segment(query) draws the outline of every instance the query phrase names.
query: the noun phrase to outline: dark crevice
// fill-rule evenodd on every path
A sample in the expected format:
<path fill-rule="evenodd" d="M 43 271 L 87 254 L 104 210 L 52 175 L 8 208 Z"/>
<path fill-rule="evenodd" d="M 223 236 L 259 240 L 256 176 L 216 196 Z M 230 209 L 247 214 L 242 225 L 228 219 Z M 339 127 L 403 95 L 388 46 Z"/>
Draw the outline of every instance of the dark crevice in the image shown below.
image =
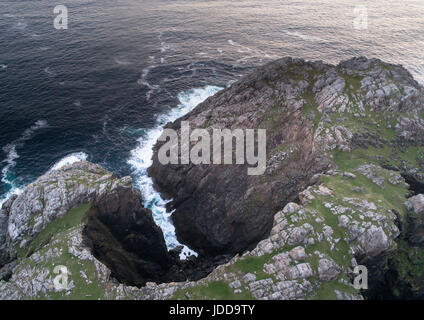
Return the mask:
<path fill-rule="evenodd" d="M 410 186 L 409 189 L 414 192 L 415 195 L 420 194 L 424 194 L 424 182 L 423 182 L 419 180 L 413 175 L 406 173 L 401 173 L 402 176 L 409 185 Z"/>
<path fill-rule="evenodd" d="M 93 255 L 111 270 L 111 275 L 118 281 L 127 285 L 142 287 L 148 282 L 165 283 L 171 282 L 196 281 L 205 277 L 218 266 L 229 261 L 233 255 L 222 255 L 210 257 L 201 256 L 197 257 L 192 256 L 184 260 L 179 259 L 182 246 L 168 252 L 162 232 L 154 222 L 150 210 L 144 208 L 141 203 L 141 196 L 138 191 L 130 188 L 120 188 L 120 189 L 97 200 L 86 213 L 84 217 L 85 226 L 83 232 L 85 244 L 91 249 Z"/>

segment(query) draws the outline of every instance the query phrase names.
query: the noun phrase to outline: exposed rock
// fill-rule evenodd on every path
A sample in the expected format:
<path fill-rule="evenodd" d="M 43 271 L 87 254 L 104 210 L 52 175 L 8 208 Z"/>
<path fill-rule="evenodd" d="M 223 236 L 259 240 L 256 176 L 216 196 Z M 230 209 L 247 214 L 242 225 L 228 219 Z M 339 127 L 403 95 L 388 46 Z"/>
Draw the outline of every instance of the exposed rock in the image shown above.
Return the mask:
<path fill-rule="evenodd" d="M 140 286 L 149 281 L 155 281 L 160 282 L 164 280 L 172 262 L 166 247 L 162 232 L 154 222 L 150 210 L 143 208 L 141 201 L 141 195 L 139 191 L 133 189 L 132 185 L 124 185 L 114 184 L 107 193 L 98 198 L 86 214 L 84 232 L 91 241 L 95 256 L 112 270 L 115 277 L 123 283 Z"/>
<path fill-rule="evenodd" d="M 417 245 L 424 246 L 424 197 L 423 193 L 418 195 L 410 198 L 405 203 L 408 209 L 409 230 L 408 231 L 408 239 L 412 244 Z"/>
<path fill-rule="evenodd" d="M 329 259 L 324 258 L 319 260 L 318 268 L 319 278 L 320 280 L 327 281 L 332 280 L 338 276 L 339 272 L 340 272 L 339 267 L 335 262 L 330 259 Z"/>
<path fill-rule="evenodd" d="M 107 193 L 113 184 L 122 184 L 131 185 L 131 178 L 128 177 L 122 180 L 117 179 L 114 175 L 108 172 L 98 165 L 83 161 L 72 165 L 65 166 L 58 170 L 49 171 L 27 187 L 19 196 L 11 198 L 3 207 L 3 211 L 8 217 L 6 244 L 9 251 L 16 246 L 23 248 L 50 222 L 61 217 L 72 208 L 80 204 L 89 203 L 93 201 L 99 196 Z"/>
<path fill-rule="evenodd" d="M 247 165 L 162 165 L 158 160 L 158 150 L 164 143 L 159 141 L 155 147 L 152 167 L 148 170 L 160 191 L 168 198 L 173 198 L 169 208 L 175 209 L 173 217 L 179 240 L 203 254 L 212 255 L 219 253 L 239 253 L 251 247 L 270 232 L 274 213 L 299 196 L 301 203 L 306 204 L 312 200 L 306 188 L 316 182 L 317 174 L 321 174 L 331 167 L 331 152 L 338 150 L 349 153 L 355 148 L 382 147 L 388 144 L 380 126 L 392 126 L 395 121 L 399 125 L 394 134 L 406 144 L 419 141 L 422 120 L 418 116 L 423 104 L 423 90 L 403 67 L 386 64 L 377 59 L 368 59 L 361 57 L 342 62 L 337 66 L 288 58 L 281 59 L 264 66 L 205 101 L 184 117 L 167 126 L 179 132 L 181 121 L 190 121 L 191 129 L 203 128 L 212 133 L 212 128 L 243 129 L 267 129 L 267 169 L 264 176 L 247 176 Z M 377 165 L 365 164 L 357 171 L 368 177 L 381 188 L 385 188 L 385 178 L 379 175 Z M 384 118 L 384 123 L 369 117 L 369 112 L 376 112 Z M 407 120 L 395 118 L 396 113 L 408 112 Z M 355 179 L 355 175 L 348 173 L 346 177 Z M 398 177 L 390 182 L 401 182 Z"/>
<path fill-rule="evenodd" d="M 423 90 L 403 67 L 361 57 L 342 62 L 337 66 L 288 58 L 282 59 L 262 67 L 198 106 L 190 113 L 167 127 L 178 129 L 182 120 L 189 120 L 193 128 L 267 128 L 267 169 L 262 176 L 247 176 L 247 165 L 161 165 L 157 158 L 158 143 L 155 148 L 154 163 L 150 171 L 160 192 L 173 199 L 170 205 L 179 239 L 199 251 L 201 257 L 179 261 L 179 247 L 167 253 L 161 231 L 154 223 L 150 212 L 142 207 L 140 193 L 133 188 L 129 177 L 119 179 L 97 165 L 83 162 L 48 173 L 29 186 L 22 194 L 4 203 L 0 216 L 0 266 L 13 259 L 0 270 L 0 299 L 80 298 L 107 299 L 216 299 L 217 288 L 234 299 L 363 299 L 352 283 L 352 269 L 359 264 L 365 264 L 369 269 L 371 297 L 407 296 L 416 298 L 424 296 L 424 251 L 420 247 L 424 242 L 423 195 L 412 197 L 403 205 L 408 194 L 424 192 L 423 113 Z M 51 234 L 45 234 L 51 223 L 65 221 L 71 210 L 90 202 L 84 219 L 61 225 Z M 56 264 L 69 267 L 67 287 L 60 291 L 54 285 Z"/>
<path fill-rule="evenodd" d="M 306 253 L 304 248 L 300 246 L 293 248 L 289 253 L 291 258 L 294 260 L 298 261 L 302 261 L 306 259 L 307 257 Z"/>

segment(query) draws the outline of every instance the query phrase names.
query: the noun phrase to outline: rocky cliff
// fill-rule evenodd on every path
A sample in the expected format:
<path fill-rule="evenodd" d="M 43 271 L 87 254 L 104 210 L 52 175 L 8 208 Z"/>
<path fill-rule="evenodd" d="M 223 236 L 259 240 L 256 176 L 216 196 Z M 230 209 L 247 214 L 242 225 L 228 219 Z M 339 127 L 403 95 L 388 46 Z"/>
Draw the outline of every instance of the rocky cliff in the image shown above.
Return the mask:
<path fill-rule="evenodd" d="M 129 177 L 119 179 L 98 166 L 84 161 L 43 175 L 20 195 L 4 203 L 0 216 L 0 284 L 0 299 L 21 298 L 191 299 L 195 298 L 320 299 L 415 298 L 424 296 L 424 133 L 424 90 L 402 66 L 388 64 L 376 59 L 356 58 L 334 65 L 287 58 L 263 66 L 206 101 L 168 127 L 178 130 L 182 120 L 188 120 L 192 128 L 267 129 L 267 168 L 264 175 L 248 176 L 245 165 L 160 165 L 157 154 L 162 143 L 157 143 L 150 172 L 159 190 L 172 201 L 173 219 L 179 240 L 197 250 L 203 258 L 183 262 L 178 260 L 176 252 L 167 252 L 161 231 L 154 223 L 150 212 L 142 207 L 140 193 L 133 188 Z M 360 263 L 369 269 L 369 290 L 359 291 L 352 287 L 353 268 Z M 66 290 L 58 291 L 53 287 L 54 265 L 68 265 L 70 282 Z M 214 257 L 221 254 L 234 256 L 228 262 Z M 208 275 L 215 264 L 221 264 Z"/>
<path fill-rule="evenodd" d="M 367 150 L 375 156 L 387 152 L 399 157 L 406 148 L 422 143 L 423 124 L 421 118 L 423 94 L 422 89 L 405 69 L 376 60 L 362 58 L 349 60 L 334 66 L 319 62 L 308 62 L 298 59 L 285 58 L 266 65 L 201 104 L 185 116 L 167 126 L 178 131 L 182 121 L 188 121 L 193 128 L 206 128 L 212 134 L 212 128 L 243 129 L 267 129 L 267 169 L 264 175 L 249 176 L 244 165 L 162 165 L 158 160 L 158 150 L 163 143 L 157 143 L 150 172 L 159 190 L 172 199 L 173 217 L 179 239 L 202 253 L 212 255 L 225 252 L 238 253 L 249 248 L 270 233 L 274 214 L 290 201 L 295 200 L 299 192 L 315 182 L 314 175 L 337 167 L 337 163 L 331 158 L 344 153 L 348 156 L 357 154 L 356 149 L 365 150 L 370 147 L 379 151 Z M 407 167 L 401 167 L 403 173 L 409 172 Z"/>

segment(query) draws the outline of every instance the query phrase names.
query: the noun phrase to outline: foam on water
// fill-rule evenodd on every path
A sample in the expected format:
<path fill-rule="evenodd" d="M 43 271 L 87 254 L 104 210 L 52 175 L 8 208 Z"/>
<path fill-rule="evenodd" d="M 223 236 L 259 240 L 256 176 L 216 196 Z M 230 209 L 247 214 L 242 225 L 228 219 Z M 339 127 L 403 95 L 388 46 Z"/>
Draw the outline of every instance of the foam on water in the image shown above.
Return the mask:
<path fill-rule="evenodd" d="M 166 113 L 159 116 L 156 121 L 156 125 L 152 128 L 144 131 L 143 135 L 139 138 L 137 147 L 131 151 L 131 155 L 128 163 L 132 166 L 133 170 L 134 184 L 141 191 L 143 198 L 144 206 L 152 210 L 154 220 L 158 226 L 162 229 L 168 249 L 172 249 L 180 245 L 176 237 L 175 228 L 172 223 L 171 218 L 172 212 L 167 212 L 165 206 L 170 200 L 164 200 L 158 192 L 154 189 L 152 180 L 147 173 L 147 169 L 152 165 L 153 147 L 163 131 L 163 127 L 166 123 L 171 122 L 186 114 L 199 104 L 223 88 L 212 86 L 206 86 L 206 87 L 194 89 L 180 93 L 178 97 L 180 104 L 175 108 Z M 197 255 L 195 252 L 184 246 L 183 251 L 179 257 L 184 258 L 188 255 L 192 254 Z"/>
<path fill-rule="evenodd" d="M 3 147 L 2 149 L 6 156 L 5 160 L 1 161 L 6 163 L 2 170 L 2 174 L 1 181 L 12 186 L 12 182 L 9 177 L 10 171 L 16 164 L 15 160 L 19 158 L 19 154 L 17 152 L 17 147 L 22 147 L 27 140 L 31 139 L 36 131 L 43 128 L 47 127 L 48 125 L 47 121 L 43 120 L 38 120 L 29 128 L 25 130 L 21 136 L 17 139 Z"/>
<path fill-rule="evenodd" d="M 1 170 L 2 175 L 1 180 L 2 182 L 11 186 L 11 189 L 4 195 L 0 196 L 0 208 L 6 200 L 10 198 L 13 194 L 19 195 L 23 190 L 15 186 L 9 172 L 11 168 L 13 168 L 16 164 L 15 160 L 20 157 L 16 151 L 16 144 L 9 144 L 2 148 L 7 155 L 6 160 L 2 161 L 7 163 L 5 167 Z"/>
<path fill-rule="evenodd" d="M 11 169 L 16 166 L 16 161 L 19 157 L 17 150 L 18 147 L 22 147 L 26 141 L 31 139 L 36 131 L 43 128 L 47 127 L 48 125 L 47 121 L 43 120 L 38 120 L 29 128 L 25 130 L 19 138 L 8 144 L 2 148 L 3 152 L 6 154 L 6 158 L 2 162 L 7 164 L 2 168 L 1 175 L 1 182 L 5 183 L 11 187 L 9 191 L 5 194 L 0 197 L 0 207 L 10 197 L 15 194 L 20 194 L 23 190 L 18 186 L 16 185 L 12 176 Z"/>
<path fill-rule="evenodd" d="M 117 63 L 119 65 L 128 65 L 132 64 L 131 62 L 125 59 L 120 59 L 115 57 L 114 59 L 115 63 Z"/>
<path fill-rule="evenodd" d="M 73 164 L 71 163 L 79 162 L 87 160 L 88 156 L 86 153 L 82 152 L 75 152 L 77 153 L 73 153 L 66 156 L 57 162 L 49 171 L 57 170 L 61 168 L 66 165 Z"/>
<path fill-rule="evenodd" d="M 6 201 L 13 195 L 18 195 L 22 193 L 26 186 L 16 186 L 13 181 L 8 180 L 7 171 L 9 170 L 10 166 L 14 166 L 16 164 L 15 159 L 19 158 L 19 156 L 16 152 L 15 147 L 11 147 L 8 157 L 5 161 L 9 161 L 7 166 L 2 170 L 2 177 L 1 181 L 8 184 L 13 187 L 5 194 L 0 197 L 0 209 L 3 204 Z M 52 166 L 48 171 L 49 172 L 53 170 L 57 170 L 61 168 L 66 165 L 86 160 L 88 156 L 85 152 L 77 152 L 68 155 L 61 159 Z"/>

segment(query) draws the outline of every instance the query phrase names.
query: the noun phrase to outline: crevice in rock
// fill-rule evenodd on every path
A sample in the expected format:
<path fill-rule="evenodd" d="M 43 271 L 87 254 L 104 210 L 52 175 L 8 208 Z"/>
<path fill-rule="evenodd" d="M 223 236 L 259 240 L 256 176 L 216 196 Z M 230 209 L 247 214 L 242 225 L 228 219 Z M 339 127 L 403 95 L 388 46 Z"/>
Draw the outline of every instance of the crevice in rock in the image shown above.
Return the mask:
<path fill-rule="evenodd" d="M 141 201 L 141 196 L 138 191 L 131 188 L 119 188 L 116 192 L 107 194 L 102 198 L 97 200 L 85 214 L 83 234 L 86 245 L 90 248 L 93 255 L 111 270 L 111 275 L 118 281 L 127 285 L 142 287 L 148 282 L 165 283 L 171 282 L 196 281 L 205 277 L 219 265 L 226 263 L 231 259 L 233 255 L 222 255 L 210 257 L 201 256 L 197 257 L 192 256 L 185 260 L 179 258 L 182 246 L 168 252 L 165 243 L 162 232 L 154 222 L 150 210 L 143 208 Z"/>
<path fill-rule="evenodd" d="M 417 179 L 414 175 L 406 173 L 401 173 L 402 176 L 409 185 L 410 186 L 409 189 L 414 192 L 415 195 L 424 193 L 424 182 Z"/>

